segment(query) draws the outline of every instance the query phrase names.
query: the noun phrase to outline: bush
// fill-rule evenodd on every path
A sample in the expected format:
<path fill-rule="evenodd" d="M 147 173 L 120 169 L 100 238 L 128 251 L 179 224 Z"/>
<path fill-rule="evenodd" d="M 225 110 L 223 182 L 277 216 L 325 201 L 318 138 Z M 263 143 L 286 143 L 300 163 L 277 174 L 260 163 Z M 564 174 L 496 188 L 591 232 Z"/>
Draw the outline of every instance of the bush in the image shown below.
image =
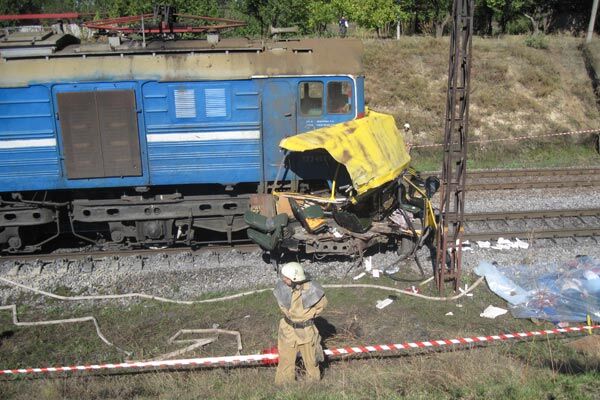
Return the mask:
<path fill-rule="evenodd" d="M 537 34 L 535 35 L 529 35 L 525 40 L 525 45 L 536 49 L 548 49 L 548 42 L 546 36 L 543 34 Z"/>
<path fill-rule="evenodd" d="M 525 16 L 521 16 L 514 20 L 509 22 L 507 26 L 507 33 L 513 35 L 526 34 L 531 32 L 531 23 Z"/>

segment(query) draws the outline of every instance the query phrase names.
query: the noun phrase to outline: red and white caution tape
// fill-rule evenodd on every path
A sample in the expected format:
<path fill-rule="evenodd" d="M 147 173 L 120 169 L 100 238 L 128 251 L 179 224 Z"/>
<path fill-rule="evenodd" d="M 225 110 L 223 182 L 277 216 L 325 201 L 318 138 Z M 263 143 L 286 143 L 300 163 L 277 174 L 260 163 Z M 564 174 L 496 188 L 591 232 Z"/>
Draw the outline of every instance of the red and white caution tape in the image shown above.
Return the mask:
<path fill-rule="evenodd" d="M 466 142 L 469 144 L 475 144 L 496 142 L 525 140 L 541 138 L 548 137 L 565 136 L 579 134 L 595 133 L 599 133 L 600 129 L 590 129 L 588 130 L 583 130 L 563 132 L 559 133 L 547 134 L 531 136 L 522 136 L 506 138 L 494 139 L 485 139 L 470 141 Z M 439 144 L 417 145 L 412 145 L 411 148 L 419 148 L 438 147 L 442 147 L 444 144 Z"/>
<path fill-rule="evenodd" d="M 108 364 L 30 368 L 0 370 L 0 375 L 14 375 L 36 373 L 65 372 L 128 369 L 166 368 L 189 367 L 223 367 L 257 363 L 274 364 L 278 361 L 278 354 L 268 353 L 262 354 L 185 359 L 175 360 L 131 362 Z M 325 354 L 329 356 L 338 356 L 381 352 L 399 350 L 405 350 L 440 347 L 457 345 L 521 339 L 540 336 L 556 335 L 575 332 L 582 332 L 594 329 L 600 329 L 600 324 L 591 326 L 585 326 L 558 328 L 546 330 L 483 336 L 468 337 L 396 344 L 334 348 L 324 350 Z"/>

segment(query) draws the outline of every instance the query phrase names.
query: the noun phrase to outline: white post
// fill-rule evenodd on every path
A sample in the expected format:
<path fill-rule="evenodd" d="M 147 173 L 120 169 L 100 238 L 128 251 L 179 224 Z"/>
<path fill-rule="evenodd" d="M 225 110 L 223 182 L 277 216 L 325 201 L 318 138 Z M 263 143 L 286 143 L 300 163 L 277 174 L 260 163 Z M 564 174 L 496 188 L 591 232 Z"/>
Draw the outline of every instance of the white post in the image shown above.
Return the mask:
<path fill-rule="evenodd" d="M 400 40 L 400 19 L 397 20 L 396 35 L 396 40 Z"/>
<path fill-rule="evenodd" d="M 142 37 L 143 40 L 142 45 L 143 48 L 146 48 L 145 28 L 144 20 L 144 16 L 142 13 L 141 17 L 141 21 Z"/>
<path fill-rule="evenodd" d="M 586 43 L 590 43 L 592 39 L 597 12 L 598 6 L 598 0 L 594 0 L 589 24 L 588 26 L 588 30 L 586 39 Z"/>

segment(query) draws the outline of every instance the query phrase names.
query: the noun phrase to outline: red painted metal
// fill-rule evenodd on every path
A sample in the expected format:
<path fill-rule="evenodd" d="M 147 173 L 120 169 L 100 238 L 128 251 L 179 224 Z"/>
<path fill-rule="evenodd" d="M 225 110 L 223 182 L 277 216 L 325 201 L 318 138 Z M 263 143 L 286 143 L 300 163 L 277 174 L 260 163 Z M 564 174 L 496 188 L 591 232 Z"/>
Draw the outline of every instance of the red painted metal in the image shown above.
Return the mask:
<path fill-rule="evenodd" d="M 178 23 L 170 24 L 165 21 L 159 21 L 158 26 L 152 23 L 155 19 L 155 14 L 144 14 L 142 15 L 132 16 L 91 21 L 84 24 L 87 28 L 94 29 L 112 31 L 116 31 L 124 33 L 145 33 L 149 34 L 156 33 L 198 33 L 216 31 L 231 28 L 244 26 L 245 22 L 229 19 L 188 15 L 184 14 L 172 14 L 180 19 L 187 19 L 196 21 L 217 22 L 222 23 L 217 25 L 203 25 L 195 26 L 187 24 Z M 142 17 L 146 24 L 143 29 L 141 28 Z"/>
<path fill-rule="evenodd" d="M 31 14 L 9 15 L 0 15 L 0 21 L 8 21 L 29 20 L 52 19 L 76 19 L 88 14 L 83 14 L 77 13 L 71 12 L 73 13 L 60 13 L 38 14 Z"/>

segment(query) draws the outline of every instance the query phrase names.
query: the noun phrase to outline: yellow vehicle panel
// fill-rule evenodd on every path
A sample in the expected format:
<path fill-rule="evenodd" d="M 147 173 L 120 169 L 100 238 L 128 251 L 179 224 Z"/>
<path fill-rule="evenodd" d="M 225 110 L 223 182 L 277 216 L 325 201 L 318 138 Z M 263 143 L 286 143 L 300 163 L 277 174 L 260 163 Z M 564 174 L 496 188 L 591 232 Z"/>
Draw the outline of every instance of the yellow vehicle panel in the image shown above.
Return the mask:
<path fill-rule="evenodd" d="M 290 151 L 300 152 L 319 149 L 324 149 L 337 161 L 345 166 L 352 180 L 354 188 L 359 196 L 397 178 L 400 174 L 409 164 L 411 159 L 406 149 L 402 135 L 397 128 L 391 115 L 369 111 L 367 115 L 363 118 L 350 121 L 315 130 L 287 138 L 280 142 L 280 147 Z"/>

